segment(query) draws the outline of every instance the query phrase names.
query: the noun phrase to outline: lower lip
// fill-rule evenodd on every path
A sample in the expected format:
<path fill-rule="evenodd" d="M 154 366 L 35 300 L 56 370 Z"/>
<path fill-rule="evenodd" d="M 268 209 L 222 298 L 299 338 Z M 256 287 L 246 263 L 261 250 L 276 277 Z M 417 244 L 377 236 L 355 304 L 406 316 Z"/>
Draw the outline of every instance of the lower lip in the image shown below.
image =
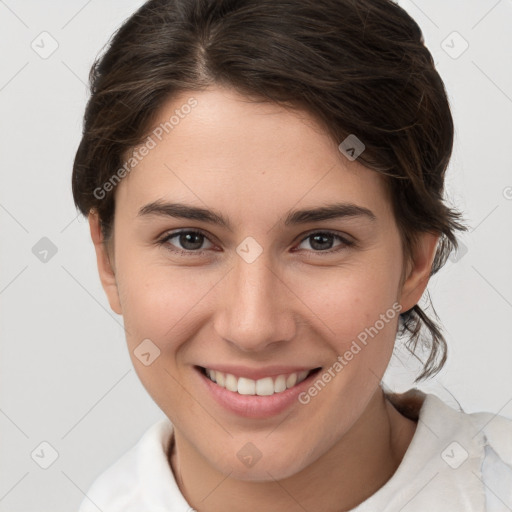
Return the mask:
<path fill-rule="evenodd" d="M 243 395 L 223 388 L 212 381 L 204 374 L 201 369 L 195 368 L 203 384 L 216 402 L 229 411 L 243 417 L 263 419 L 272 417 L 282 412 L 291 407 L 294 403 L 298 403 L 298 396 L 302 392 L 306 390 L 319 371 L 312 372 L 304 381 L 282 392 L 267 396 L 249 395 Z"/>

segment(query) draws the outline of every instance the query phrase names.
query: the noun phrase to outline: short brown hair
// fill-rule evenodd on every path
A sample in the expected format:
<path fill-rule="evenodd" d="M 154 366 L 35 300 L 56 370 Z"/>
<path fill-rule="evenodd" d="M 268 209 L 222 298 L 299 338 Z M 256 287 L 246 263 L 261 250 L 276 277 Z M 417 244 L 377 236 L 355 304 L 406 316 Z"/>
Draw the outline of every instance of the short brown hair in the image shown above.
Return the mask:
<path fill-rule="evenodd" d="M 95 62 L 90 73 L 91 94 L 84 116 L 83 135 L 74 160 L 72 186 L 75 203 L 84 216 L 92 210 L 98 211 L 105 240 L 109 239 L 115 207 L 115 189 L 99 199 L 96 192 L 122 165 L 123 155 L 146 137 L 152 120 L 166 101 L 182 91 L 199 91 L 215 84 L 228 86 L 253 99 L 272 102 L 288 107 L 304 109 L 319 120 L 337 143 L 354 133 L 367 147 L 358 159 L 363 165 L 385 175 L 391 194 L 394 215 L 400 232 L 404 256 L 409 257 L 418 233 L 431 232 L 441 235 L 431 271 L 431 276 L 444 265 L 451 251 L 457 248 L 456 230 L 467 230 L 461 222 L 461 214 L 444 204 L 444 178 L 451 154 L 454 128 L 446 91 L 416 22 L 401 8 L 389 0 L 150 0 L 129 18 L 112 37 L 105 51 Z M 408 344 L 414 352 L 419 342 L 431 352 L 417 381 L 435 374 L 446 361 L 446 342 L 436 321 L 417 305 L 401 314 L 400 334 L 409 333 Z"/>

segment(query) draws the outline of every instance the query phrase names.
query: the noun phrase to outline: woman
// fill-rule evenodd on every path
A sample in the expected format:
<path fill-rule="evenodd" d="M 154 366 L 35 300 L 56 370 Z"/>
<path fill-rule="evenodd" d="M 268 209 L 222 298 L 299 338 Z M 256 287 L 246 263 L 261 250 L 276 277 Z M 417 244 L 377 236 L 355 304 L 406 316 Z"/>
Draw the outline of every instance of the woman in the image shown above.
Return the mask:
<path fill-rule="evenodd" d="M 101 281 L 112 309 L 123 316 L 130 355 L 140 380 L 168 419 L 153 426 L 133 449 L 97 479 L 80 510 L 267 511 L 399 511 L 509 510 L 512 505 L 512 425 L 505 418 L 454 411 L 435 396 L 413 390 L 403 395 L 386 394 L 381 383 L 398 335 L 407 335 L 412 349 L 423 347 L 430 351 L 419 379 L 434 376 L 446 360 L 446 345 L 439 326 L 418 305 L 431 275 L 440 269 L 457 243 L 455 231 L 465 229 L 459 214 L 443 202 L 444 177 L 453 144 L 453 123 L 444 87 L 416 23 L 398 6 L 387 0 L 262 0 L 149 0 L 121 27 L 91 72 L 91 97 L 86 110 L 83 136 L 73 167 L 73 189 L 76 205 L 89 220 Z"/>

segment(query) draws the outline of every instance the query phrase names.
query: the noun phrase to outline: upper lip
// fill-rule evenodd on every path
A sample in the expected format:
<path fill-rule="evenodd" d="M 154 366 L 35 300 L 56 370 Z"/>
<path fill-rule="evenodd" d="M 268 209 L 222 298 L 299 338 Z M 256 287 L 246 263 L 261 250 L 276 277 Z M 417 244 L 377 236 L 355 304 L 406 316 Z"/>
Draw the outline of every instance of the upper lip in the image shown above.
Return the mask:
<path fill-rule="evenodd" d="M 200 367 L 207 368 L 211 370 L 219 371 L 226 374 L 231 374 L 237 377 L 242 377 L 254 380 L 261 379 L 267 377 L 276 377 L 280 375 L 288 375 L 292 373 L 297 373 L 303 371 L 311 371 L 320 367 L 318 366 L 294 366 L 274 365 L 261 368 L 254 368 L 238 365 L 206 364 Z"/>

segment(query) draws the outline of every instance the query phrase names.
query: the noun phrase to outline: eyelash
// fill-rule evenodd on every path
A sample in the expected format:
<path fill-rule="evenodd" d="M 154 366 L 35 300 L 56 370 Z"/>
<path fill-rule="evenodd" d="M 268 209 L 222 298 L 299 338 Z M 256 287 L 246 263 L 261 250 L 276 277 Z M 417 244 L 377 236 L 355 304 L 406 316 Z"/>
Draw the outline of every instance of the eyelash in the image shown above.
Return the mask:
<path fill-rule="evenodd" d="M 176 248 L 169 243 L 170 240 L 184 234 L 199 234 L 212 243 L 209 239 L 206 233 L 199 229 L 189 230 L 182 230 L 166 234 L 161 239 L 157 241 L 158 245 L 167 246 L 167 249 L 175 253 L 186 256 L 195 256 L 202 255 L 208 251 L 208 249 L 198 250 L 188 250 Z M 317 254 L 326 254 L 330 255 L 356 245 L 355 242 L 343 237 L 335 232 L 327 230 L 320 230 L 311 232 L 301 239 L 299 245 L 309 238 L 311 238 L 315 235 L 326 235 L 331 236 L 341 242 L 341 245 L 336 248 L 327 250 L 306 250 Z"/>

